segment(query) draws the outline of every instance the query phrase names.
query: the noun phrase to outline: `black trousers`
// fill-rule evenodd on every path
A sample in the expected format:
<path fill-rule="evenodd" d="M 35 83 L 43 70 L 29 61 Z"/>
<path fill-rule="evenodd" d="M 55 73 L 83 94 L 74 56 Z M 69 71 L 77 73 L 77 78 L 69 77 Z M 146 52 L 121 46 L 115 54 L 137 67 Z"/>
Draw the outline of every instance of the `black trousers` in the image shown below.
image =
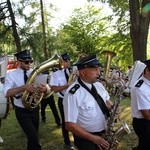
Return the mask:
<path fill-rule="evenodd" d="M 39 124 L 39 107 L 36 108 L 32 110 L 29 110 L 25 108 L 22 108 L 15 106 L 15 111 L 16 117 L 20 125 L 27 137 L 27 150 L 41 150 L 41 146 L 39 140 L 38 132 Z"/>
<path fill-rule="evenodd" d="M 65 145 L 66 144 L 70 144 L 69 131 L 65 129 L 65 119 L 64 115 L 63 102 L 63 98 L 60 98 L 59 96 L 58 101 L 58 106 L 60 111 L 62 122 L 62 132 L 64 140 Z"/>
<path fill-rule="evenodd" d="M 77 150 L 100 150 L 98 146 L 92 142 L 88 140 L 81 138 L 75 135 L 73 135 L 74 137 L 74 142 L 75 146 L 79 149 Z M 101 136 L 105 131 L 101 131 L 101 132 L 90 133 L 92 134 Z"/>
<path fill-rule="evenodd" d="M 150 121 L 145 119 L 141 119 L 133 118 L 133 128 L 139 139 L 139 141 L 138 150 L 150 150 Z"/>
<path fill-rule="evenodd" d="M 52 94 L 51 96 L 45 99 L 42 99 L 41 104 L 41 114 L 42 120 L 46 120 L 46 115 L 45 110 L 48 104 L 50 107 L 50 108 L 52 111 L 55 121 L 56 124 L 60 125 L 61 123 L 60 117 L 59 117 L 57 109 L 55 103 L 54 97 Z"/>

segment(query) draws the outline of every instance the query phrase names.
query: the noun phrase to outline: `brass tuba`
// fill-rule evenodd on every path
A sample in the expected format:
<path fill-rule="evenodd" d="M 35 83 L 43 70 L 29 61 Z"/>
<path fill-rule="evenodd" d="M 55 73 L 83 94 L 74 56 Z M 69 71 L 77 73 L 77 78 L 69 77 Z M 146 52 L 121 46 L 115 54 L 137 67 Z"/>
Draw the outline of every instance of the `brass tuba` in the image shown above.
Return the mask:
<path fill-rule="evenodd" d="M 107 51 L 104 51 L 101 53 L 105 55 L 105 63 L 104 70 L 105 68 L 104 73 L 104 79 L 107 80 L 110 67 L 112 58 L 117 55 L 116 54 L 116 53 L 111 51 L 105 50 Z"/>
<path fill-rule="evenodd" d="M 37 67 L 33 70 L 26 83 L 26 84 L 30 84 L 34 82 L 36 76 L 52 67 L 59 67 L 60 69 L 60 60 L 61 60 L 59 55 L 56 54 L 54 55 L 48 60 L 42 63 Z M 37 90 L 35 92 L 31 93 L 30 93 L 26 91 L 24 91 L 22 95 L 22 99 L 23 105 L 27 108 L 31 109 L 36 108 L 41 101 L 44 95 L 44 94 L 38 91 L 38 87 Z"/>

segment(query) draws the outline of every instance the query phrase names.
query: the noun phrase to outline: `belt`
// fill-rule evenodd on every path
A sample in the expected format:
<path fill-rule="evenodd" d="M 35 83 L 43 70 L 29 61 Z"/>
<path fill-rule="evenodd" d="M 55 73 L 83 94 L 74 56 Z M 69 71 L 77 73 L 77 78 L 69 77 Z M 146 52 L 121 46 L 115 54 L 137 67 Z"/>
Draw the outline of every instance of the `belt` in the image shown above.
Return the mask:
<path fill-rule="evenodd" d="M 150 123 L 150 120 L 146 120 L 145 118 L 135 118 L 134 116 L 133 120 L 135 121 L 144 122 Z"/>
<path fill-rule="evenodd" d="M 133 119 L 138 120 L 147 120 L 143 118 L 139 118 L 133 117 Z"/>
<path fill-rule="evenodd" d="M 32 108 L 25 108 L 19 107 L 15 105 L 15 107 L 17 110 L 29 112 L 33 112 L 33 111 L 38 109 L 40 107 Z"/>
<path fill-rule="evenodd" d="M 100 135 L 100 136 L 105 133 L 105 130 L 103 130 L 99 132 L 90 132 L 91 134 L 96 135 Z"/>

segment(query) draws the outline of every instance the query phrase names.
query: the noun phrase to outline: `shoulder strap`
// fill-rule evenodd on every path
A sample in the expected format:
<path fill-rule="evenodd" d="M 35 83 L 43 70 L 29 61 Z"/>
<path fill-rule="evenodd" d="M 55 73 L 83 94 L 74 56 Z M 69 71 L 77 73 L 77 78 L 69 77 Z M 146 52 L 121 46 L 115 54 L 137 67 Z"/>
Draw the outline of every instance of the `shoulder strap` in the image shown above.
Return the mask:
<path fill-rule="evenodd" d="M 80 85 L 79 84 L 75 84 L 69 91 L 69 93 L 73 94 L 79 89 Z"/>
<path fill-rule="evenodd" d="M 137 84 L 136 83 L 135 87 L 141 87 L 141 85 L 142 85 L 144 81 L 142 79 L 140 80 L 139 80 Z"/>

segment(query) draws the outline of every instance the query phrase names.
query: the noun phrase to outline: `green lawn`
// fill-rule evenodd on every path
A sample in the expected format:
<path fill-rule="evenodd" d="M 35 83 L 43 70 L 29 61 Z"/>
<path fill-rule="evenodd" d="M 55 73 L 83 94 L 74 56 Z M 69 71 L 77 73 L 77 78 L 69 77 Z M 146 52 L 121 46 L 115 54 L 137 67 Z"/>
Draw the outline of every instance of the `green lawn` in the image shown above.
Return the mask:
<path fill-rule="evenodd" d="M 2 120 L 2 124 L 0 130 L 0 136 L 3 138 L 4 142 L 2 143 L 0 143 L 0 150 L 26 150 L 26 140 L 25 136 L 17 122 L 16 118 L 15 117 L 14 111 L 11 107 L 10 109 L 7 118 Z M 63 146 L 63 139 L 61 133 L 61 128 L 58 128 L 55 123 L 54 120 L 52 113 L 49 107 L 47 107 L 46 114 L 47 119 L 47 123 L 44 123 L 40 122 L 40 126 L 39 131 L 40 138 L 43 150 L 65 150 L 65 148 Z M 130 127 L 131 131 L 132 131 L 131 134 L 128 134 L 124 136 L 118 146 L 118 150 L 131 150 L 134 145 L 135 145 L 137 140 L 135 135 L 132 129 L 131 121 L 130 106 L 130 99 L 128 98 L 124 99 L 123 99 L 120 104 L 121 110 L 122 111 L 120 119 L 126 121 Z M 73 141 L 73 139 L 71 133 L 70 135 Z"/>

